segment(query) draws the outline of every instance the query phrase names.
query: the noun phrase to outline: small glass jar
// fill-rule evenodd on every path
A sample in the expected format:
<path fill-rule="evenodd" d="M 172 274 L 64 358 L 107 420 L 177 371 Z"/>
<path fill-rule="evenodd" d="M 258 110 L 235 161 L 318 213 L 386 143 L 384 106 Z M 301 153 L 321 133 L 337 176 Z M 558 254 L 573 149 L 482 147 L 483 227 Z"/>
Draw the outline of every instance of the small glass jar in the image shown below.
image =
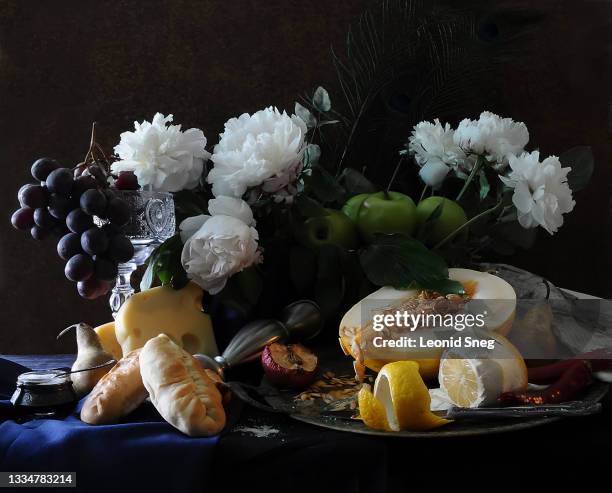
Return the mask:
<path fill-rule="evenodd" d="M 57 418 L 63 418 L 69 415 L 74 409 L 78 400 L 68 370 L 51 369 L 53 370 L 36 370 L 20 374 L 17 379 L 17 387 L 11 399 L 11 403 L 18 409 L 21 414 L 32 419 Z"/>

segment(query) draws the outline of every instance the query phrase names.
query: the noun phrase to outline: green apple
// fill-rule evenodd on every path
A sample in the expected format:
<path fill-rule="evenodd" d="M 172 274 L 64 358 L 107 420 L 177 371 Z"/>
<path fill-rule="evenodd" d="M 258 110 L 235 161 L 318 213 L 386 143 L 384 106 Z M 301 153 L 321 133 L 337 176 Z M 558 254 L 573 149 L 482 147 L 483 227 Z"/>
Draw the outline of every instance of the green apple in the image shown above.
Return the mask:
<path fill-rule="evenodd" d="M 348 249 L 353 249 L 358 247 L 358 236 L 355 224 L 344 214 L 338 210 L 330 209 L 326 209 L 327 215 L 312 217 L 306 220 L 302 229 L 298 234 L 298 239 L 306 246 L 310 248 L 317 248 L 331 244 L 339 246 Z"/>
<path fill-rule="evenodd" d="M 352 198 L 351 200 L 355 199 L 353 206 L 361 201 L 357 214 L 356 224 L 363 239 L 368 242 L 373 241 L 375 233 L 401 233 L 412 236 L 416 226 L 416 207 L 412 199 L 407 195 L 397 192 L 378 192 L 373 193 L 362 199 L 360 195 Z"/>
<path fill-rule="evenodd" d="M 417 207 L 417 214 L 419 227 L 423 225 L 438 206 L 439 204 L 443 204 L 441 212 L 438 218 L 433 220 L 427 235 L 427 242 L 433 244 L 439 242 L 468 221 L 465 212 L 462 207 L 455 202 L 446 198 L 438 196 L 432 196 L 420 202 Z"/>
<path fill-rule="evenodd" d="M 371 194 L 369 193 L 363 193 L 354 196 L 347 200 L 341 211 L 353 221 L 353 223 L 357 224 L 359 211 L 363 203 Z"/>

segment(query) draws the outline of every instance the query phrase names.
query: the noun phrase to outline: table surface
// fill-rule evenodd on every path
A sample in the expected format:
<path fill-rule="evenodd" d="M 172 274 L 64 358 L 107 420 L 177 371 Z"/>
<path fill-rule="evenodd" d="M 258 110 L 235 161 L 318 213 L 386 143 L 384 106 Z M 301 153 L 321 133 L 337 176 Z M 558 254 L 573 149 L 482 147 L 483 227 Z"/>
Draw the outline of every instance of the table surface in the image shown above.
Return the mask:
<path fill-rule="evenodd" d="M 427 471 L 437 471 L 436 485 L 451 484 L 468 474 L 477 473 L 478 483 L 496 485 L 505 478 L 529 469 L 546 472 L 548 485 L 558 482 L 566 487 L 566 475 L 581 475 L 580 484 L 597 479 L 597 474 L 587 471 L 606 471 L 609 466 L 609 455 L 606 451 L 612 442 L 612 399 L 609 394 L 604 401 L 603 414 L 582 418 L 571 418 L 530 430 L 485 436 L 438 439 L 415 439 L 374 437 L 326 430 L 293 420 L 287 416 L 270 414 L 246 407 L 241 410 L 237 419 L 223 434 L 215 452 L 214 486 L 225 489 L 228 481 L 245 491 L 376 491 L 404 491 L 408 486 L 431 486 L 432 477 Z M 3 357 L 32 368 L 69 367 L 75 355 L 21 355 Z M 444 475 L 438 474 L 442 466 Z"/>

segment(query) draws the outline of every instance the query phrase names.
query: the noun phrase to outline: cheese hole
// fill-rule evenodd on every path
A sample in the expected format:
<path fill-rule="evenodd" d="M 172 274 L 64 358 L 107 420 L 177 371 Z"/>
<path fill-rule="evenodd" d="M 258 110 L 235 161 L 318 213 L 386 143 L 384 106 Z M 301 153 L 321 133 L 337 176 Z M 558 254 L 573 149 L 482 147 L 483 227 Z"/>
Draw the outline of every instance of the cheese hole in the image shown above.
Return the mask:
<path fill-rule="evenodd" d="M 188 353 L 193 354 L 197 352 L 200 345 L 200 341 L 195 335 L 190 333 L 186 333 L 181 337 L 182 346 Z"/>

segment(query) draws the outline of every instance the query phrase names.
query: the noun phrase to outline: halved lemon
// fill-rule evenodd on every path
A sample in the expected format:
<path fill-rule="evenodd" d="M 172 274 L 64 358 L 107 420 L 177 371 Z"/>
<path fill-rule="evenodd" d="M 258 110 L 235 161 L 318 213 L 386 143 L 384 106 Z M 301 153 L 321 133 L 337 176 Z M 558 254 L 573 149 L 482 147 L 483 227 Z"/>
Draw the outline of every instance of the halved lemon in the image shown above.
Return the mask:
<path fill-rule="evenodd" d="M 441 389 L 455 406 L 470 408 L 484 406 L 494 403 L 503 392 L 524 390 L 528 384 L 527 369 L 523 359 L 517 349 L 504 337 L 498 334 L 491 333 L 487 336 L 495 340 L 495 346 L 485 358 L 473 358 L 474 353 L 467 350 L 457 348 L 445 351 L 442 357 L 438 377 Z"/>

